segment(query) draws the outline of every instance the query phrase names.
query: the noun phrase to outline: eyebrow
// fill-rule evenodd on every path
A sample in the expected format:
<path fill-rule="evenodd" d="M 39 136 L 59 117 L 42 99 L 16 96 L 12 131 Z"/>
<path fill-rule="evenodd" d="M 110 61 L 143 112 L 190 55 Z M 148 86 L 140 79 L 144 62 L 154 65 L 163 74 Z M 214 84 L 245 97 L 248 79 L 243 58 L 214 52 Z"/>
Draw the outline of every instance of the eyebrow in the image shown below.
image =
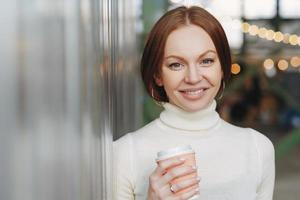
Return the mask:
<path fill-rule="evenodd" d="M 216 51 L 212 50 L 208 50 L 204 52 L 198 56 L 198 59 L 211 52 L 216 54 Z M 186 61 L 185 60 L 183 57 L 175 55 L 171 55 L 166 57 L 163 59 L 173 58 L 171 57 L 179 59 Z"/>

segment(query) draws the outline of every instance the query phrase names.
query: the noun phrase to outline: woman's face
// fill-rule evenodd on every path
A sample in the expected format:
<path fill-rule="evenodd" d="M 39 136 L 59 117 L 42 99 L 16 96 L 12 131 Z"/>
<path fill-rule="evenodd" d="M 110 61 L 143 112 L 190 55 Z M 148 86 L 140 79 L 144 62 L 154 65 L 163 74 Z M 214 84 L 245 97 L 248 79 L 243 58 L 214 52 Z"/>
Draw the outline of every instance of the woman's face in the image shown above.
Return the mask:
<path fill-rule="evenodd" d="M 195 25 L 187 25 L 175 30 L 168 36 L 165 47 L 165 55 L 164 55 L 162 68 L 160 76 L 156 78 L 156 83 L 161 86 L 163 86 L 169 99 L 169 102 L 187 111 L 191 112 L 198 111 L 208 106 L 214 99 L 220 87 L 223 74 L 218 56 L 213 42 L 209 35 L 201 28 Z"/>

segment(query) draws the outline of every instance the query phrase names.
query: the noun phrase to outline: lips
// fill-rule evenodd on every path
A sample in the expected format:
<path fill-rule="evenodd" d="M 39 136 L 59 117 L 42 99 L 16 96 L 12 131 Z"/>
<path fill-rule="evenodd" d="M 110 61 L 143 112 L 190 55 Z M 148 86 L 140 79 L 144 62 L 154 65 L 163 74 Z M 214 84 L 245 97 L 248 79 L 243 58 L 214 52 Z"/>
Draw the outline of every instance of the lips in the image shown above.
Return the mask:
<path fill-rule="evenodd" d="M 196 100 L 200 98 L 204 95 L 204 93 L 207 88 L 190 88 L 188 89 L 180 90 L 179 92 L 181 93 L 183 97 L 189 100 Z"/>
<path fill-rule="evenodd" d="M 203 90 L 204 90 L 208 89 L 206 87 L 203 87 L 199 88 L 190 88 L 179 90 L 180 92 L 184 92 L 191 93 Z"/>

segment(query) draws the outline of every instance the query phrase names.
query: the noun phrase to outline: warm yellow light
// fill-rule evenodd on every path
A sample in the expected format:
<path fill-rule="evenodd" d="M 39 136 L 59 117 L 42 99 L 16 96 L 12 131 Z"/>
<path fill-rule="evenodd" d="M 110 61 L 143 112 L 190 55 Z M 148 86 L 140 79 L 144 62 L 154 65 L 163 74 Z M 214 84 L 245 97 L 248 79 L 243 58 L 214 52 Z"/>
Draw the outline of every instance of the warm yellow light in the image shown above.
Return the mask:
<path fill-rule="evenodd" d="M 242 31 L 246 33 L 249 31 L 250 24 L 245 22 L 243 23 L 242 24 Z"/>
<path fill-rule="evenodd" d="M 273 30 L 268 30 L 266 34 L 267 41 L 268 40 L 273 40 L 275 33 Z"/>
<path fill-rule="evenodd" d="M 274 36 L 274 40 L 277 42 L 281 42 L 284 38 L 284 36 L 281 32 L 277 31 L 279 32 L 276 32 Z"/>
<path fill-rule="evenodd" d="M 232 63 L 231 69 L 231 73 L 237 75 L 235 74 L 239 74 L 241 70 L 241 68 L 239 64 L 235 63 L 233 65 Z"/>
<path fill-rule="evenodd" d="M 298 36 L 294 34 L 295 35 L 291 35 L 289 38 L 289 43 L 292 45 L 297 45 L 298 43 Z"/>
<path fill-rule="evenodd" d="M 263 64 L 264 68 L 266 69 L 270 69 L 274 67 L 274 61 L 271 59 L 266 59 Z"/>
<path fill-rule="evenodd" d="M 296 56 L 294 57 L 292 57 L 290 61 L 291 65 L 294 67 L 299 67 L 300 65 L 300 58 Z"/>
<path fill-rule="evenodd" d="M 283 43 L 288 44 L 289 42 L 289 40 L 290 34 L 286 33 L 288 34 L 284 34 L 284 36 Z"/>
<path fill-rule="evenodd" d="M 260 28 L 258 32 L 259 37 L 261 38 L 265 38 L 266 37 L 267 29 L 265 28 Z"/>
<path fill-rule="evenodd" d="M 253 36 L 257 34 L 258 34 L 258 30 L 259 30 L 257 26 L 255 25 L 251 25 L 249 28 L 249 34 Z"/>
<path fill-rule="evenodd" d="M 278 68 L 283 71 L 287 69 L 288 67 L 288 62 L 287 61 L 282 59 L 283 60 L 279 60 L 278 64 Z"/>
<path fill-rule="evenodd" d="M 249 24 L 250 23 L 245 22 L 241 24 L 242 31 L 245 33 L 248 33 L 253 36 L 257 35 L 258 36 L 261 38 L 264 38 L 268 40 L 273 40 L 276 42 L 282 42 L 286 44 L 297 45 L 299 45 L 300 47 L 300 36 L 299 36 L 295 34 L 291 35 L 287 33 L 285 34 L 284 34 L 281 32 L 280 31 L 274 32 L 274 30 L 263 28 L 265 27 L 259 28 L 258 26 Z M 233 20 L 232 24 L 234 25 L 232 26 L 236 26 L 240 23 L 236 20 L 236 21 Z"/>

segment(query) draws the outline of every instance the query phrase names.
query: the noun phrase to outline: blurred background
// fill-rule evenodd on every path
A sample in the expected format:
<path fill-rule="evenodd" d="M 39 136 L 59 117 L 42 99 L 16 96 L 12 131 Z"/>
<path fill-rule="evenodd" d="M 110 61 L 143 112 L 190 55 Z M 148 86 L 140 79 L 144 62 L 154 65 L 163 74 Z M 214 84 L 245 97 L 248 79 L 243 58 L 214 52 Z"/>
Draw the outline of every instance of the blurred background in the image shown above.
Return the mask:
<path fill-rule="evenodd" d="M 276 152 L 276 178 L 274 200 L 297 200 L 300 195 L 300 41 L 300 0 L 294 0 L 171 0 L 11 0 L 1 1 L 0 12 L 0 168 L 0 200 L 54 200 L 84 200 L 92 199 L 111 200 L 111 149 L 112 141 L 131 131 L 135 130 L 156 118 L 161 110 L 146 93 L 140 80 L 139 61 L 145 40 L 149 31 L 157 19 L 166 11 L 183 3 L 201 6 L 208 10 L 222 23 L 229 40 L 233 56 L 232 77 L 226 88 L 223 98 L 218 102 L 218 110 L 222 118 L 234 124 L 245 127 L 251 127 L 265 134 L 274 143 Z"/>

